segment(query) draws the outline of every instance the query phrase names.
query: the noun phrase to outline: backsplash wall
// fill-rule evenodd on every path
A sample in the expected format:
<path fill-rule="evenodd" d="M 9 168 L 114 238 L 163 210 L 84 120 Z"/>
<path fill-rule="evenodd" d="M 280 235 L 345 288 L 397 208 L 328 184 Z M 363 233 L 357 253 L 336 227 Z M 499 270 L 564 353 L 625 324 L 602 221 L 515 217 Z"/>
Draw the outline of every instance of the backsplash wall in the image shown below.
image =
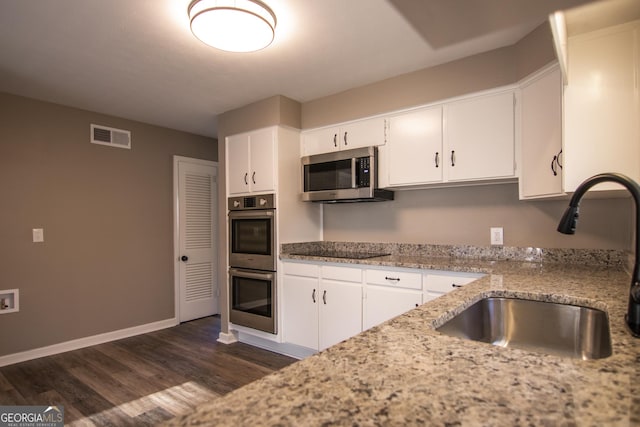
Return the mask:
<path fill-rule="evenodd" d="M 486 246 L 490 244 L 490 227 L 504 227 L 504 246 L 556 248 L 581 248 L 630 250 L 632 245 L 633 223 L 633 207 L 630 198 L 608 199 L 586 199 L 582 201 L 578 228 L 575 235 L 569 236 L 558 233 L 556 229 L 559 219 L 568 204 L 568 200 L 536 201 L 518 201 L 518 184 L 502 184 L 465 187 L 458 187 L 403 191 L 395 191 L 395 200 L 389 202 L 324 205 L 324 240 L 329 241 L 444 244 Z"/>

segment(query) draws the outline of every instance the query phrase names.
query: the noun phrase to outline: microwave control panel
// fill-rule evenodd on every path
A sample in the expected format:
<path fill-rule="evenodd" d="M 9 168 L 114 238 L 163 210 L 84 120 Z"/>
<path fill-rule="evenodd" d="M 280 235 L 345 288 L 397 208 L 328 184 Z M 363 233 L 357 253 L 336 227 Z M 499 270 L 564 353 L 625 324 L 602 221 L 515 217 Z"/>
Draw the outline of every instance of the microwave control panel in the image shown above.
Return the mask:
<path fill-rule="evenodd" d="M 369 187 L 371 183 L 370 182 L 370 166 L 371 156 L 361 157 L 356 159 L 356 183 L 358 188 Z"/>

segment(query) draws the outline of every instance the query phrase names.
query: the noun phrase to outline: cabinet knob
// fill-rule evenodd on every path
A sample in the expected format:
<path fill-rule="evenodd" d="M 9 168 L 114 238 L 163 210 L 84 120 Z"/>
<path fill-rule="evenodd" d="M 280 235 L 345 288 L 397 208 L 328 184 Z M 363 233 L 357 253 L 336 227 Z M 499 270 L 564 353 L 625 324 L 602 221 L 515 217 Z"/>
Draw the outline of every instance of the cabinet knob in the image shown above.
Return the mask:
<path fill-rule="evenodd" d="M 180 257 L 181 261 L 186 262 L 187 262 L 189 258 L 187 257 L 189 256 L 184 255 Z"/>

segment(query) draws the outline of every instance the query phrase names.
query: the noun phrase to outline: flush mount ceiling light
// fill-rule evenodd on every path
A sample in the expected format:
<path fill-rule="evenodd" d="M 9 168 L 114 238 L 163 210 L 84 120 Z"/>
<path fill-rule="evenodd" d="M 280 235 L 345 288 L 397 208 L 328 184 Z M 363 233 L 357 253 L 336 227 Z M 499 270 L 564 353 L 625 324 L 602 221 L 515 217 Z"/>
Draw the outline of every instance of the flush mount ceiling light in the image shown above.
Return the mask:
<path fill-rule="evenodd" d="M 259 0 L 194 0 L 189 5 L 188 12 L 193 34 L 204 43 L 221 50 L 233 52 L 250 52 L 265 48 L 273 41 L 276 24 L 276 16 L 268 6 Z"/>

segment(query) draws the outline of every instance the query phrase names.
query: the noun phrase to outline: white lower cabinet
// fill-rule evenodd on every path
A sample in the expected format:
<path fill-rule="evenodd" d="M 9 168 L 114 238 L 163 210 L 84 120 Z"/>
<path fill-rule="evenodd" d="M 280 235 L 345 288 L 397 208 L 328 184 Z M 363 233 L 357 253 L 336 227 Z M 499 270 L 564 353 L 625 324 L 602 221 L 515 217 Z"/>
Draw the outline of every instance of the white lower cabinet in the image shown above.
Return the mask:
<path fill-rule="evenodd" d="M 319 350 L 322 350 L 360 333 L 362 330 L 362 287 L 361 283 L 348 282 L 333 280 L 327 280 L 323 278 L 321 281 L 321 294 L 318 302 L 319 312 Z"/>
<path fill-rule="evenodd" d="M 423 275 L 423 287 L 424 291 L 423 302 L 427 302 L 455 289 L 463 286 L 483 276 L 483 274 L 477 273 L 451 272 L 443 271 L 429 271 Z"/>
<path fill-rule="evenodd" d="M 363 325 L 365 330 L 398 316 L 422 304 L 422 279 L 420 271 L 401 269 L 366 269 L 365 274 Z"/>
<path fill-rule="evenodd" d="M 383 322 L 400 315 L 428 301 L 484 276 L 476 273 L 454 272 L 399 268 L 378 267 L 351 263 L 348 267 L 332 264 L 288 261 L 283 263 L 283 293 L 282 298 L 283 334 L 284 342 L 318 351 L 329 347 Z"/>
<path fill-rule="evenodd" d="M 343 267 L 301 263 L 288 263 L 283 263 L 284 268 L 283 299 L 284 340 L 289 343 L 316 350 L 323 350 L 362 331 L 362 271 L 358 268 Z"/>

